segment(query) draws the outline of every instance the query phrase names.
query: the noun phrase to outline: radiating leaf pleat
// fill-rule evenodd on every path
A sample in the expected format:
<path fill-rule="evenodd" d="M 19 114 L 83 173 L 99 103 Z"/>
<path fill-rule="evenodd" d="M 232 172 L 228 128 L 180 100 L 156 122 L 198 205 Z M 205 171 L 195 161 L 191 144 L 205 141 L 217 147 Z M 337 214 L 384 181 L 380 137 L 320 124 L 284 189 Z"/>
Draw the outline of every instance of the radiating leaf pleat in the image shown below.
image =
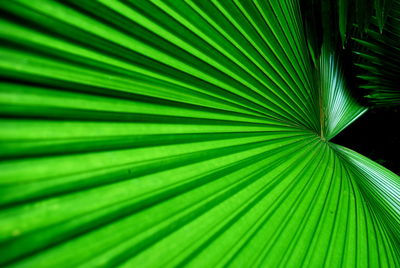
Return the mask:
<path fill-rule="evenodd" d="M 348 90 L 342 66 L 341 67 L 340 59 L 335 52 L 323 46 L 321 51 L 321 55 L 319 65 L 319 72 L 317 84 L 319 85 L 321 97 L 320 96 L 321 135 L 328 140 L 331 139 L 365 112 L 366 108 L 361 106 Z"/>
<path fill-rule="evenodd" d="M 349 95 L 338 55 L 328 47 L 310 57 L 298 1 L 216 1 L 82 1 L 17 0 L 1 2 L 0 37 L 0 264 L 12 267 L 222 267 L 399 267 L 399 177 L 370 160 L 328 141 L 366 111 Z"/>

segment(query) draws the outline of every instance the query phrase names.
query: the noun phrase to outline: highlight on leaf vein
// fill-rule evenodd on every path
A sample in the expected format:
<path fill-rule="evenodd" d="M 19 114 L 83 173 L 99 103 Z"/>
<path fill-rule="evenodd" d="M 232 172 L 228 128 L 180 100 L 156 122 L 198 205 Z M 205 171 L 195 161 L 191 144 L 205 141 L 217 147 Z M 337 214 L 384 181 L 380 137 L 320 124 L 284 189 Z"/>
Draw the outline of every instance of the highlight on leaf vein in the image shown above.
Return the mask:
<path fill-rule="evenodd" d="M 107 0 L 58 1 L 54 0 L 9 0 L 0 3 L 0 267 L 42 267 L 400 267 L 400 177 L 382 165 L 389 161 L 379 156 L 374 159 L 334 142 L 336 137 L 361 117 L 376 109 L 397 109 L 400 102 L 399 82 L 400 0 L 330 1 L 302 0 L 165 0 L 161 1 Z"/>

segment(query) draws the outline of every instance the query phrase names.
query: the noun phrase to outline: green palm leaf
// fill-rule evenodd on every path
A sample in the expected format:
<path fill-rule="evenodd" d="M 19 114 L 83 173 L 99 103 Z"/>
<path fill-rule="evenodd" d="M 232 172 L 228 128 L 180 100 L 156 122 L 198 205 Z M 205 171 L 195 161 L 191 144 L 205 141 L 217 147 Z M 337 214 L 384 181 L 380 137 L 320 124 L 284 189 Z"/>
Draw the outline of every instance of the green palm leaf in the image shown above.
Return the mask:
<path fill-rule="evenodd" d="M 377 106 L 388 105 L 400 105 L 400 89 L 399 91 L 400 75 L 399 69 L 400 59 L 399 55 L 400 47 L 400 1 L 392 1 L 387 21 L 383 30 L 380 26 L 381 21 L 378 16 L 371 29 L 367 30 L 367 37 L 362 38 L 355 38 L 355 41 L 362 46 L 357 53 L 361 59 L 357 64 L 364 71 L 358 76 L 366 82 L 362 87 L 367 90 L 370 102 Z"/>
<path fill-rule="evenodd" d="M 304 34 L 298 1 L 77 1 L 23 0 L 1 2 L 0 37 L 2 41 L 0 51 L 0 111 L 2 115 L 0 133 L 0 264 L 15 267 L 163 267 L 178 266 L 207 267 L 225 266 L 254 267 L 321 267 L 400 267 L 400 181 L 398 176 L 359 154 L 328 141 L 366 111 L 348 93 L 338 57 L 327 47 L 323 47 L 317 65 L 312 64 Z"/>

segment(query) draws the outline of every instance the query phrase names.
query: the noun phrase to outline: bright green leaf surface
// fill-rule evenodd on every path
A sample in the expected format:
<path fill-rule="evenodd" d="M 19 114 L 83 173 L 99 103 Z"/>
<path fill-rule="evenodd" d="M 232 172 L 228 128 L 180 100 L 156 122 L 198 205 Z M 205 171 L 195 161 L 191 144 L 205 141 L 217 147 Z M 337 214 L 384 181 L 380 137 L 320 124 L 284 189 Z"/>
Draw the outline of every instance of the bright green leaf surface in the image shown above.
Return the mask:
<path fill-rule="evenodd" d="M 348 93 L 338 57 L 324 46 L 316 66 L 312 63 L 303 30 L 298 1 L 237 1 L 83 1 L 18 0 L 1 2 L 0 37 L 0 159 L 0 264 L 12 267 L 223 267 L 400 267 L 400 181 L 398 176 L 361 155 L 328 141 L 366 111 Z"/>

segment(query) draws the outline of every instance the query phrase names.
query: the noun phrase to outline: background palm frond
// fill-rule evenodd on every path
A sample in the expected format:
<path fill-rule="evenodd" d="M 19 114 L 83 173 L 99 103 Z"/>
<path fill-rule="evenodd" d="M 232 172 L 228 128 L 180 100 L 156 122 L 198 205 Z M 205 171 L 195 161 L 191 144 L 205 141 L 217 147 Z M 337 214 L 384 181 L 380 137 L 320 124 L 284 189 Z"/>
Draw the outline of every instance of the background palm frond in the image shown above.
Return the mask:
<path fill-rule="evenodd" d="M 375 105 L 400 105 L 400 91 L 399 87 L 400 81 L 400 74 L 399 70 L 400 60 L 399 56 L 400 46 L 400 1 L 393 1 L 385 26 L 382 30 L 379 20 L 374 22 L 372 27 L 367 31 L 366 38 L 355 38 L 355 41 L 362 46 L 356 53 L 360 56 L 362 60 L 356 64 L 364 70 L 359 76 L 366 82 L 362 87 L 368 91 L 367 98 Z"/>
<path fill-rule="evenodd" d="M 328 45 L 312 57 L 304 33 L 299 1 L 79 1 L 21 0 L 1 2 L 0 37 L 0 112 L 2 116 L 0 132 L 0 264 L 21 267 L 169 267 L 173 266 L 212 267 L 228 265 L 246 267 L 269 266 L 400 267 L 399 233 L 400 181 L 399 176 L 354 152 L 328 141 L 366 111 L 348 93 L 338 55 Z"/>

